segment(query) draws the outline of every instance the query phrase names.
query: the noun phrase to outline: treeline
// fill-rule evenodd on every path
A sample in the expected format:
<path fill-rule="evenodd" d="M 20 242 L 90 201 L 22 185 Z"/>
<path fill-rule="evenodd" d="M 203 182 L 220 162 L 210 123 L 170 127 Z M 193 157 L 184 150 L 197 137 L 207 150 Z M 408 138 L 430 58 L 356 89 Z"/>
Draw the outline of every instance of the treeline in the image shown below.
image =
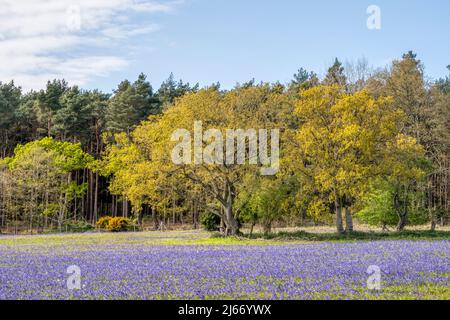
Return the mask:
<path fill-rule="evenodd" d="M 200 221 L 209 229 L 219 229 L 228 234 L 236 234 L 245 222 L 251 229 L 260 224 L 268 233 L 275 222 L 290 225 L 335 223 L 338 232 L 353 231 L 353 218 L 365 223 L 403 230 L 407 224 L 431 223 L 431 229 L 449 220 L 450 116 L 450 77 L 431 82 L 424 80 L 423 64 L 410 51 L 385 70 L 371 70 L 363 60 L 344 66 L 337 58 L 322 81 L 315 73 L 300 69 L 288 85 L 247 82 L 229 90 L 221 90 L 218 83 L 203 89 L 170 78 L 155 91 L 142 73 L 135 82 L 122 81 L 112 95 L 71 87 L 63 80 L 49 81 L 45 90 L 23 94 L 13 82 L 0 85 L 0 200 L 1 229 L 10 231 L 60 229 L 75 222 L 93 225 L 104 215 L 130 217 L 139 225 L 149 219 L 156 228 L 164 229 L 169 224 L 191 224 L 198 228 Z M 278 174 L 274 176 L 262 176 L 259 169 L 266 164 L 260 158 L 257 165 L 188 164 L 177 165 L 170 159 L 176 142 L 171 140 L 174 129 L 192 130 L 195 121 L 202 121 L 203 130 L 216 129 L 214 139 L 204 139 L 203 144 L 213 155 L 225 147 L 214 142 L 229 129 L 280 129 L 281 150 Z"/>
<path fill-rule="evenodd" d="M 35 146 L 41 144 L 38 140 L 51 136 L 55 141 L 43 140 L 45 144 L 56 144 L 60 142 L 79 144 L 81 150 L 95 159 L 100 158 L 109 137 L 120 132 L 129 132 L 138 124 L 152 114 L 160 114 L 165 106 L 172 104 L 176 98 L 198 90 L 198 85 L 192 86 L 181 81 L 175 81 L 172 73 L 156 92 L 147 80 L 142 73 L 134 83 L 127 80 L 120 83 L 112 95 L 95 90 L 91 91 L 83 90 L 76 86 L 70 87 L 65 80 L 54 80 L 48 82 L 45 90 L 34 91 L 24 94 L 13 82 L 0 84 L 0 158 L 14 157 L 14 150 L 21 144 L 31 143 Z M 0 229 L 14 230 L 23 229 L 32 230 L 33 226 L 39 229 L 50 227 L 57 220 L 55 210 L 62 221 L 83 220 L 93 225 L 102 214 L 129 216 L 129 202 L 118 195 L 111 194 L 108 189 L 109 181 L 87 165 L 70 171 L 70 184 L 59 185 L 59 189 L 76 185 L 79 190 L 75 195 L 70 195 L 62 190 L 55 192 L 49 190 L 48 184 L 38 180 L 52 181 L 51 170 L 46 170 L 46 174 L 41 174 L 39 165 L 48 166 L 29 154 L 22 156 L 16 152 L 14 163 L 34 160 L 33 166 L 25 162 L 15 169 L 0 164 Z M 65 209 L 58 201 L 49 197 L 50 193 L 70 198 Z M 32 150 L 33 153 L 54 152 L 55 146 L 48 146 L 43 150 Z M 30 186 L 35 182 L 37 189 L 45 188 L 48 190 L 31 190 L 20 188 Z M 18 173 L 21 167 L 25 168 L 29 172 Z M 28 176 L 28 181 L 20 178 L 21 174 Z M 28 197 L 29 193 L 33 193 L 37 199 Z M 33 201 L 32 209 L 26 204 Z"/>

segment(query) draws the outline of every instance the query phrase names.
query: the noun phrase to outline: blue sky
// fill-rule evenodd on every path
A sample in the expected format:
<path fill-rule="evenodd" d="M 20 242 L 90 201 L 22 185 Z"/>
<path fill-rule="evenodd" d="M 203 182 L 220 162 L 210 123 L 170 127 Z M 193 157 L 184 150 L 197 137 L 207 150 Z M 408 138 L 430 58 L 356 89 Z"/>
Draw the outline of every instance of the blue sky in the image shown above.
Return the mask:
<path fill-rule="evenodd" d="M 218 81 L 226 88 L 253 78 L 259 81 L 289 81 L 296 70 L 301 66 L 322 75 L 335 57 L 345 61 L 365 57 L 374 68 L 384 66 L 408 50 L 413 50 L 424 63 L 426 75 L 431 78 L 439 78 L 448 74 L 446 66 L 450 64 L 450 0 L 411 1 L 401 0 L 344 0 L 340 1 L 324 0 L 309 1 L 293 0 L 188 0 L 180 1 L 112 0 L 84 0 L 76 1 L 54 0 L 22 0 L 19 6 L 14 0 L 0 0 L 1 7 L 7 7 L 0 15 L 0 71 L 0 81 L 7 81 L 13 78 L 25 88 L 37 89 L 45 85 L 45 79 L 53 77 L 65 77 L 69 82 L 89 89 L 97 87 L 109 93 L 123 78 L 134 80 L 140 72 L 146 73 L 155 88 L 172 72 L 185 81 L 207 85 Z M 381 30 L 369 30 L 366 25 L 368 15 L 366 11 L 369 5 L 377 5 L 381 10 Z M 80 17 L 74 27 L 71 17 Z"/>

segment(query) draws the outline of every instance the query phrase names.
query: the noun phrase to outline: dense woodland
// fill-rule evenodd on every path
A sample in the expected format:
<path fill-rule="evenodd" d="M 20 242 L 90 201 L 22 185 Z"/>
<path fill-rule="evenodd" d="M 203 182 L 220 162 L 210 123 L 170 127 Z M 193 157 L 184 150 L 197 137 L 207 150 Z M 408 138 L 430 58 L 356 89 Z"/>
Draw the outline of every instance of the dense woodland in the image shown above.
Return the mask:
<path fill-rule="evenodd" d="M 353 232 L 353 220 L 402 231 L 407 225 L 429 223 L 431 228 L 448 223 L 450 216 L 450 77 L 432 81 L 424 78 L 424 67 L 414 53 L 408 52 L 386 69 L 372 70 L 364 59 L 343 65 L 337 58 L 323 79 L 302 67 L 289 84 L 249 83 L 237 84 L 232 90 L 222 90 L 219 83 L 203 88 L 175 80 L 172 75 L 155 91 L 143 73 L 135 82 L 123 81 L 112 94 L 83 90 L 62 80 L 49 81 L 45 90 L 24 93 L 14 82 L 0 83 L 0 229 L 1 233 L 64 231 L 95 225 L 102 216 L 129 218 L 137 228 L 167 229 L 176 225 L 197 228 L 202 224 L 210 230 L 218 229 L 227 234 L 237 234 L 244 225 L 251 229 L 260 225 L 268 233 L 274 225 L 335 224 L 338 232 Z M 260 176 L 260 165 L 175 165 L 170 158 L 175 142 L 170 137 L 176 128 L 192 129 L 197 120 L 202 120 L 204 129 L 214 128 L 224 132 L 230 128 L 280 128 L 280 170 L 276 176 Z"/>

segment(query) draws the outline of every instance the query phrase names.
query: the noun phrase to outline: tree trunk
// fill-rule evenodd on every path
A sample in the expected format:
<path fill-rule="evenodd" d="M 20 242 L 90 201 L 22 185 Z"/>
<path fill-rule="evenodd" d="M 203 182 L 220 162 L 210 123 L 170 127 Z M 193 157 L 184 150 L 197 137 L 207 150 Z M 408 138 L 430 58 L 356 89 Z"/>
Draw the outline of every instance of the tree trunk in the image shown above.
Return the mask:
<path fill-rule="evenodd" d="M 97 171 L 95 174 L 95 184 L 94 197 L 93 212 L 93 216 L 94 224 L 97 222 L 98 218 L 98 200 L 99 182 L 99 175 Z"/>
<path fill-rule="evenodd" d="M 407 223 L 408 203 L 407 199 L 402 199 L 401 194 L 401 189 L 399 186 L 396 193 L 394 197 L 394 206 L 398 216 L 399 220 L 397 226 L 397 231 L 403 231 Z M 405 188 L 405 195 L 407 192 L 407 188 Z"/>
<path fill-rule="evenodd" d="M 92 224 L 94 224 L 93 215 L 93 205 L 94 185 L 94 178 L 93 173 L 94 172 L 90 171 L 88 173 L 88 191 L 87 206 L 89 221 L 91 221 Z"/>
<path fill-rule="evenodd" d="M 343 221 L 342 216 L 342 206 L 340 201 L 335 201 L 335 206 L 336 220 L 336 224 L 337 232 L 341 234 L 344 233 Z"/>
<path fill-rule="evenodd" d="M 267 218 L 263 223 L 263 231 L 264 235 L 267 235 L 271 233 L 272 229 L 272 223 L 271 219 Z M 269 216 L 269 209 L 267 209 L 266 214 L 268 218 Z"/>
<path fill-rule="evenodd" d="M 219 228 L 220 232 L 220 233 L 225 234 L 226 234 L 226 230 L 225 223 L 223 217 L 221 217 L 220 226 Z"/>
<path fill-rule="evenodd" d="M 175 195 L 173 191 L 172 192 L 172 223 L 175 227 L 176 221 L 176 204 Z"/>
<path fill-rule="evenodd" d="M 157 216 L 156 209 L 152 207 L 151 208 L 152 218 L 154 225 L 154 229 L 155 231 L 158 230 L 159 222 L 157 218 Z"/>
<path fill-rule="evenodd" d="M 437 200 L 436 197 L 436 187 L 438 178 L 436 174 L 434 174 L 429 177 L 427 188 L 428 186 L 427 195 L 427 201 L 428 213 L 430 221 L 430 229 L 431 231 L 435 231 L 436 227 L 436 219 L 435 215 L 436 205 Z"/>
<path fill-rule="evenodd" d="M 198 229 L 199 228 L 198 217 L 198 206 L 196 201 L 195 200 L 192 202 L 193 220 L 193 227 L 194 229 Z"/>
<path fill-rule="evenodd" d="M 430 230 L 433 232 L 436 230 L 436 224 L 437 226 L 436 220 L 434 217 L 431 222 Z"/>
<path fill-rule="evenodd" d="M 128 218 L 128 202 L 126 198 L 125 197 L 122 201 L 122 217 L 127 218 Z"/>
<path fill-rule="evenodd" d="M 352 232 L 353 232 L 353 223 L 351 211 L 349 207 L 347 207 L 346 206 L 345 211 L 346 226 L 345 230 L 347 233 Z"/>
<path fill-rule="evenodd" d="M 226 205 L 228 206 L 224 208 L 226 217 L 225 222 L 227 231 L 226 234 L 229 235 L 236 235 L 239 233 L 239 229 L 237 221 L 234 216 L 233 214 L 233 210 L 232 205 Z"/>
<path fill-rule="evenodd" d="M 143 228 L 143 218 L 144 212 L 143 210 L 145 209 L 142 209 L 136 213 L 136 220 L 140 231 L 141 230 L 142 232 Z"/>
<path fill-rule="evenodd" d="M 263 231 L 264 235 L 267 235 L 271 233 L 271 224 L 269 223 L 265 223 L 263 226 Z"/>
<path fill-rule="evenodd" d="M 238 223 L 234 215 L 233 209 L 234 197 L 234 196 L 231 184 L 227 184 L 225 190 L 224 194 L 224 198 L 225 202 L 223 203 L 222 204 L 224 215 L 224 220 L 223 218 L 226 228 L 226 235 L 235 235 L 239 234 L 239 228 Z"/>
<path fill-rule="evenodd" d="M 407 223 L 407 217 L 405 213 L 401 213 L 397 216 L 399 216 L 399 220 L 397 226 L 397 231 L 403 231 Z"/>
<path fill-rule="evenodd" d="M 430 229 L 431 231 L 435 231 L 436 229 L 437 221 L 435 212 L 435 208 L 429 206 L 428 211 L 429 211 L 430 223 L 431 221 Z"/>

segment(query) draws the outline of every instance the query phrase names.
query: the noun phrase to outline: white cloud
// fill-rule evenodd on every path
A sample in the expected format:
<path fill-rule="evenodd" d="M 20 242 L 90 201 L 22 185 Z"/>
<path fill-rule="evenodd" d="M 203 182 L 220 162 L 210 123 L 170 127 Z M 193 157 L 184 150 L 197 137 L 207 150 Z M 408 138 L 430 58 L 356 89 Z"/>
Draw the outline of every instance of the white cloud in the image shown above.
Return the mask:
<path fill-rule="evenodd" d="M 107 76 L 110 72 L 122 69 L 128 65 L 128 60 L 126 56 L 103 55 L 100 50 L 107 45 L 126 46 L 126 41 L 133 37 L 152 33 L 159 30 L 159 25 L 152 23 L 148 23 L 150 14 L 171 12 L 181 1 L 165 2 L 156 2 L 151 0 L 0 0 L 0 80 L 5 82 L 13 79 L 26 90 L 42 88 L 49 79 L 65 77 L 72 84 L 82 85 L 88 82 L 92 77 Z M 133 19 L 136 14 L 143 15 L 143 19 Z"/>
<path fill-rule="evenodd" d="M 102 34 L 111 39 L 124 39 L 130 37 L 148 34 L 158 31 L 161 27 L 156 24 L 152 24 L 147 26 L 141 27 L 135 25 L 115 26 L 111 26 L 106 28 L 102 30 Z"/>

